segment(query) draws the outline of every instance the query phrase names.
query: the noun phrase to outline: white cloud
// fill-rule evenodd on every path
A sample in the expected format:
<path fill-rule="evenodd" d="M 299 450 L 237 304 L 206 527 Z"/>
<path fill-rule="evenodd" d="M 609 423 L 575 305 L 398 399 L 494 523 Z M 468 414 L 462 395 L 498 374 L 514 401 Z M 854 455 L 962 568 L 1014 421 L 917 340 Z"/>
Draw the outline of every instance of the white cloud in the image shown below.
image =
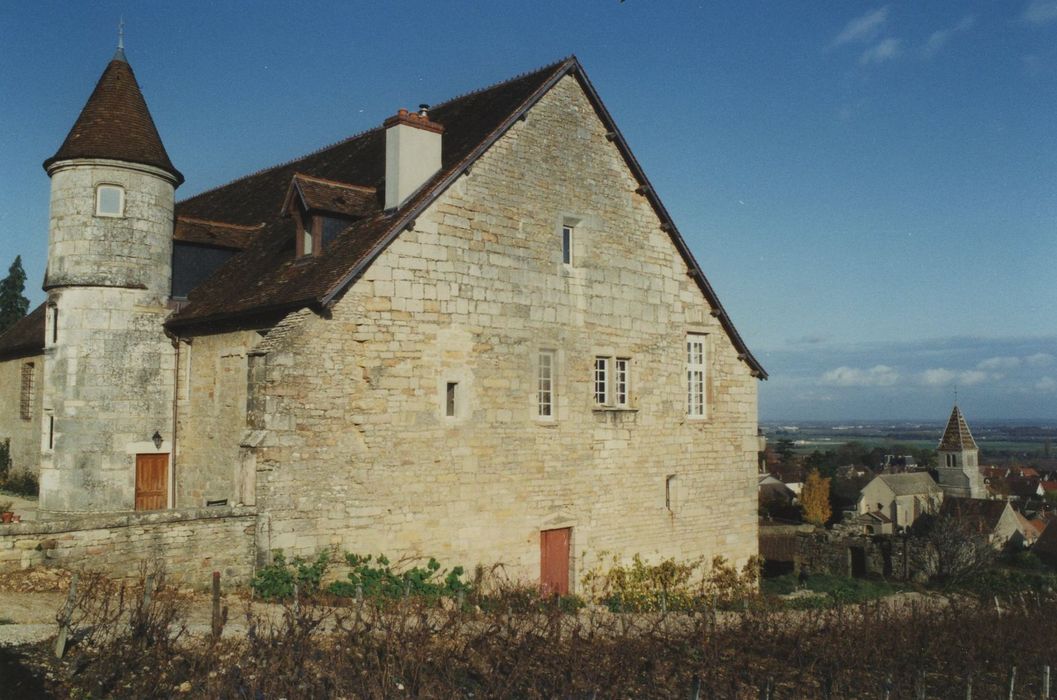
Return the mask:
<path fill-rule="evenodd" d="M 1040 25 L 1048 23 L 1057 20 L 1057 0 L 1031 0 L 1024 9 L 1021 16 L 1023 20 L 1031 24 Z"/>
<path fill-rule="evenodd" d="M 853 42 L 866 42 L 873 38 L 887 22 L 889 9 L 887 5 L 878 9 L 860 16 L 850 21 L 831 43 L 831 48 Z"/>
<path fill-rule="evenodd" d="M 977 369 L 989 371 L 1000 370 L 1008 370 L 1016 368 L 1020 366 L 1021 362 L 1020 358 L 1009 356 L 997 356 L 982 361 L 977 364 Z"/>
<path fill-rule="evenodd" d="M 828 371 L 823 374 L 821 380 L 825 384 L 848 387 L 855 386 L 891 386 L 899 380 L 899 372 L 893 368 L 885 365 L 877 365 L 868 369 L 864 369 L 842 366 Z"/>
<path fill-rule="evenodd" d="M 940 386 L 950 384 L 956 378 L 957 373 L 947 369 L 939 368 L 926 370 L 922 374 L 922 380 L 924 384 L 931 386 Z"/>
<path fill-rule="evenodd" d="M 894 38 L 886 38 L 864 51 L 859 60 L 860 65 L 878 64 L 897 58 L 901 53 L 901 40 Z"/>
<path fill-rule="evenodd" d="M 1052 365 L 1056 359 L 1054 355 L 1043 352 L 1028 355 L 1025 359 L 1027 364 L 1033 367 L 1042 367 Z"/>
<path fill-rule="evenodd" d="M 920 382 L 927 386 L 935 386 L 960 385 L 967 386 L 979 384 L 992 379 L 997 379 L 1001 375 L 993 375 L 977 370 L 956 371 L 944 368 L 936 368 L 926 370 L 920 374 Z"/>
<path fill-rule="evenodd" d="M 1036 382 L 1035 389 L 1042 392 L 1052 392 L 1057 391 L 1057 380 L 1049 376 L 1044 376 Z"/>
<path fill-rule="evenodd" d="M 923 49 L 923 53 L 928 57 L 935 55 L 943 48 L 953 35 L 964 32 L 971 28 L 975 22 L 975 17 L 972 15 L 967 15 L 960 20 L 957 24 L 951 27 L 933 32 L 927 40 Z"/>

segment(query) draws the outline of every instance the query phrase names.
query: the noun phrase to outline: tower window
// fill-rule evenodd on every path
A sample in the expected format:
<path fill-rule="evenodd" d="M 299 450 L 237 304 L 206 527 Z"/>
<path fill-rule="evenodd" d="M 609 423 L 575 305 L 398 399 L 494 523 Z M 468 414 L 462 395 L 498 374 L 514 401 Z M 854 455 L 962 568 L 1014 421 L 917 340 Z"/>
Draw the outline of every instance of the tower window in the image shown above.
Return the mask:
<path fill-rule="evenodd" d="M 124 189 L 116 185 L 105 184 L 97 186 L 96 193 L 96 215 L 103 217 L 124 217 Z"/>
<path fill-rule="evenodd" d="M 571 265 L 573 261 L 572 258 L 572 247 L 573 227 L 567 224 L 562 226 L 561 232 L 562 262 L 567 265 Z"/>
<path fill-rule="evenodd" d="M 20 405 L 20 416 L 22 420 L 30 420 L 32 417 L 32 407 L 34 395 L 34 375 L 35 365 L 31 362 L 27 362 L 22 365 L 21 370 Z"/>
<path fill-rule="evenodd" d="M 445 415 L 449 417 L 454 417 L 456 414 L 457 382 L 447 382 L 446 387 Z"/>

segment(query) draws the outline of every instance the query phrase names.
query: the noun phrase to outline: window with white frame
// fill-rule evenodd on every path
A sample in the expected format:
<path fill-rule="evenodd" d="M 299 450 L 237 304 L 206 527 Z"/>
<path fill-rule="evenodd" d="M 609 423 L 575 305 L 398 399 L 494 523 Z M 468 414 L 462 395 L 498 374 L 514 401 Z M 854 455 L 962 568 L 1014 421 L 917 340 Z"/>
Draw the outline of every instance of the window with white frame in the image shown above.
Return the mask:
<path fill-rule="evenodd" d="M 596 405 L 603 406 L 609 405 L 609 388 L 610 358 L 606 357 L 596 357 L 594 365 L 594 402 Z"/>
<path fill-rule="evenodd" d="M 707 408 L 706 399 L 706 348 L 707 336 L 702 334 L 688 334 L 686 340 L 686 347 L 687 357 L 686 364 L 687 386 L 687 415 L 691 417 L 705 417 Z"/>
<path fill-rule="evenodd" d="M 554 388 L 555 362 L 555 352 L 547 350 L 540 350 L 538 358 L 537 389 L 537 414 L 539 418 L 550 419 L 554 418 L 554 401 L 555 397 Z"/>
<path fill-rule="evenodd" d="M 96 187 L 96 215 L 103 217 L 123 217 L 125 201 L 124 190 L 121 186 L 110 184 L 102 184 Z"/>
<path fill-rule="evenodd" d="M 631 359 L 626 357 L 618 357 L 596 356 L 594 366 L 594 402 L 596 406 L 624 408 L 628 407 L 630 403 Z"/>

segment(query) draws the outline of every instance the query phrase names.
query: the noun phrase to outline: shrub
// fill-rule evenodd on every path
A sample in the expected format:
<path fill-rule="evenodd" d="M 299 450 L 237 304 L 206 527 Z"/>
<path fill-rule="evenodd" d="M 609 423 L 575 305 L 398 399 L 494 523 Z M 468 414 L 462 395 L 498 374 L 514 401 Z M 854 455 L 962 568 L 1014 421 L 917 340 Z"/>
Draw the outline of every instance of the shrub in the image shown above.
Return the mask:
<path fill-rule="evenodd" d="M 274 550 L 272 564 L 262 567 L 256 572 L 250 585 L 256 595 L 266 600 L 285 600 L 293 597 L 296 589 L 298 596 L 311 596 L 319 592 L 321 581 L 329 562 L 330 554 L 325 551 L 320 553 L 314 561 L 298 556 L 287 562 L 281 550 Z"/>
<path fill-rule="evenodd" d="M 328 592 L 338 596 L 347 597 L 360 595 L 374 599 L 394 599 L 402 597 L 418 597 L 434 600 L 444 597 L 453 597 L 470 590 L 470 586 L 462 580 L 465 572 L 462 566 L 456 566 L 449 571 L 442 570 L 439 562 L 431 557 L 424 567 L 414 566 L 404 569 L 394 567 L 383 554 L 374 559 L 371 555 L 364 556 L 347 552 L 345 556 L 347 563 L 351 568 L 346 581 L 337 581 L 328 586 Z"/>
<path fill-rule="evenodd" d="M 20 495 L 35 498 L 39 495 L 39 483 L 36 475 L 27 470 L 19 470 L 7 476 L 0 484 L 0 488 L 6 491 Z"/>
<path fill-rule="evenodd" d="M 10 443 L 9 439 L 6 439 L 0 442 L 0 485 L 6 480 L 12 464 L 10 453 Z"/>

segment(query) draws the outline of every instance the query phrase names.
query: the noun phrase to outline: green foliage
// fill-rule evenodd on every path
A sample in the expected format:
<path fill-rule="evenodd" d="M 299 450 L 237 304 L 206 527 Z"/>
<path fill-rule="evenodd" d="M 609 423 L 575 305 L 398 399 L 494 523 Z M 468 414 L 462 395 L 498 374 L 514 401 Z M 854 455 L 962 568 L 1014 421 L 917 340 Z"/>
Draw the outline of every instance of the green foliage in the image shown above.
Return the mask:
<path fill-rule="evenodd" d="M 19 470 L 0 482 L 0 490 L 18 495 L 35 498 L 39 495 L 39 484 L 37 476 L 26 470 Z"/>
<path fill-rule="evenodd" d="M 978 595 L 986 602 L 997 598 L 1011 600 L 1029 592 L 1040 594 L 1057 590 L 1057 576 L 1043 569 L 1038 570 L 992 567 L 960 582 L 958 587 L 963 590 Z"/>
<path fill-rule="evenodd" d="M 285 600 L 293 597 L 296 589 L 299 596 L 311 596 L 319 592 L 322 577 L 329 563 L 329 552 L 321 552 L 314 561 L 299 556 L 288 562 L 280 549 L 273 552 L 273 562 L 257 571 L 251 583 L 251 587 L 256 595 L 266 600 Z"/>
<path fill-rule="evenodd" d="M 740 572 L 722 557 L 713 558 L 710 570 L 705 569 L 701 558 L 683 562 L 670 558 L 655 564 L 646 563 L 637 553 L 629 564 L 621 564 L 615 556 L 608 571 L 596 566 L 583 576 L 582 583 L 590 598 L 616 612 L 634 612 L 674 610 L 693 610 L 716 605 L 725 606 L 754 594 L 759 577 L 759 561 L 753 557 Z"/>
<path fill-rule="evenodd" d="M 903 590 L 903 586 L 878 579 L 868 579 L 854 578 L 824 574 L 816 574 L 808 577 L 802 584 L 803 589 L 820 595 L 797 598 L 787 601 L 786 607 L 797 609 L 825 608 L 840 605 L 860 603 L 888 596 Z M 763 580 L 761 584 L 761 590 L 765 595 L 782 596 L 793 593 L 801 587 L 796 576 L 791 573 L 782 576 Z"/>
<path fill-rule="evenodd" d="M 366 598 L 377 599 L 394 599 L 411 596 L 434 600 L 444 597 L 454 597 L 460 593 L 469 591 L 469 584 L 461 580 L 465 572 L 462 566 L 456 566 L 449 571 L 441 569 L 440 563 L 431 557 L 424 567 L 414 566 L 404 569 L 395 568 L 383 554 L 373 560 L 371 555 L 364 556 L 347 552 L 345 559 L 352 570 L 348 573 L 347 581 L 335 581 L 326 589 L 332 594 L 344 597 L 361 595 Z"/>
<path fill-rule="evenodd" d="M 10 449 L 10 439 L 6 439 L 0 442 L 0 487 L 7 480 L 12 464 Z"/>
<path fill-rule="evenodd" d="M 26 278 L 19 255 L 10 266 L 8 274 L 0 283 L 0 334 L 12 326 L 26 314 L 28 310 L 29 301 L 23 294 Z"/>

